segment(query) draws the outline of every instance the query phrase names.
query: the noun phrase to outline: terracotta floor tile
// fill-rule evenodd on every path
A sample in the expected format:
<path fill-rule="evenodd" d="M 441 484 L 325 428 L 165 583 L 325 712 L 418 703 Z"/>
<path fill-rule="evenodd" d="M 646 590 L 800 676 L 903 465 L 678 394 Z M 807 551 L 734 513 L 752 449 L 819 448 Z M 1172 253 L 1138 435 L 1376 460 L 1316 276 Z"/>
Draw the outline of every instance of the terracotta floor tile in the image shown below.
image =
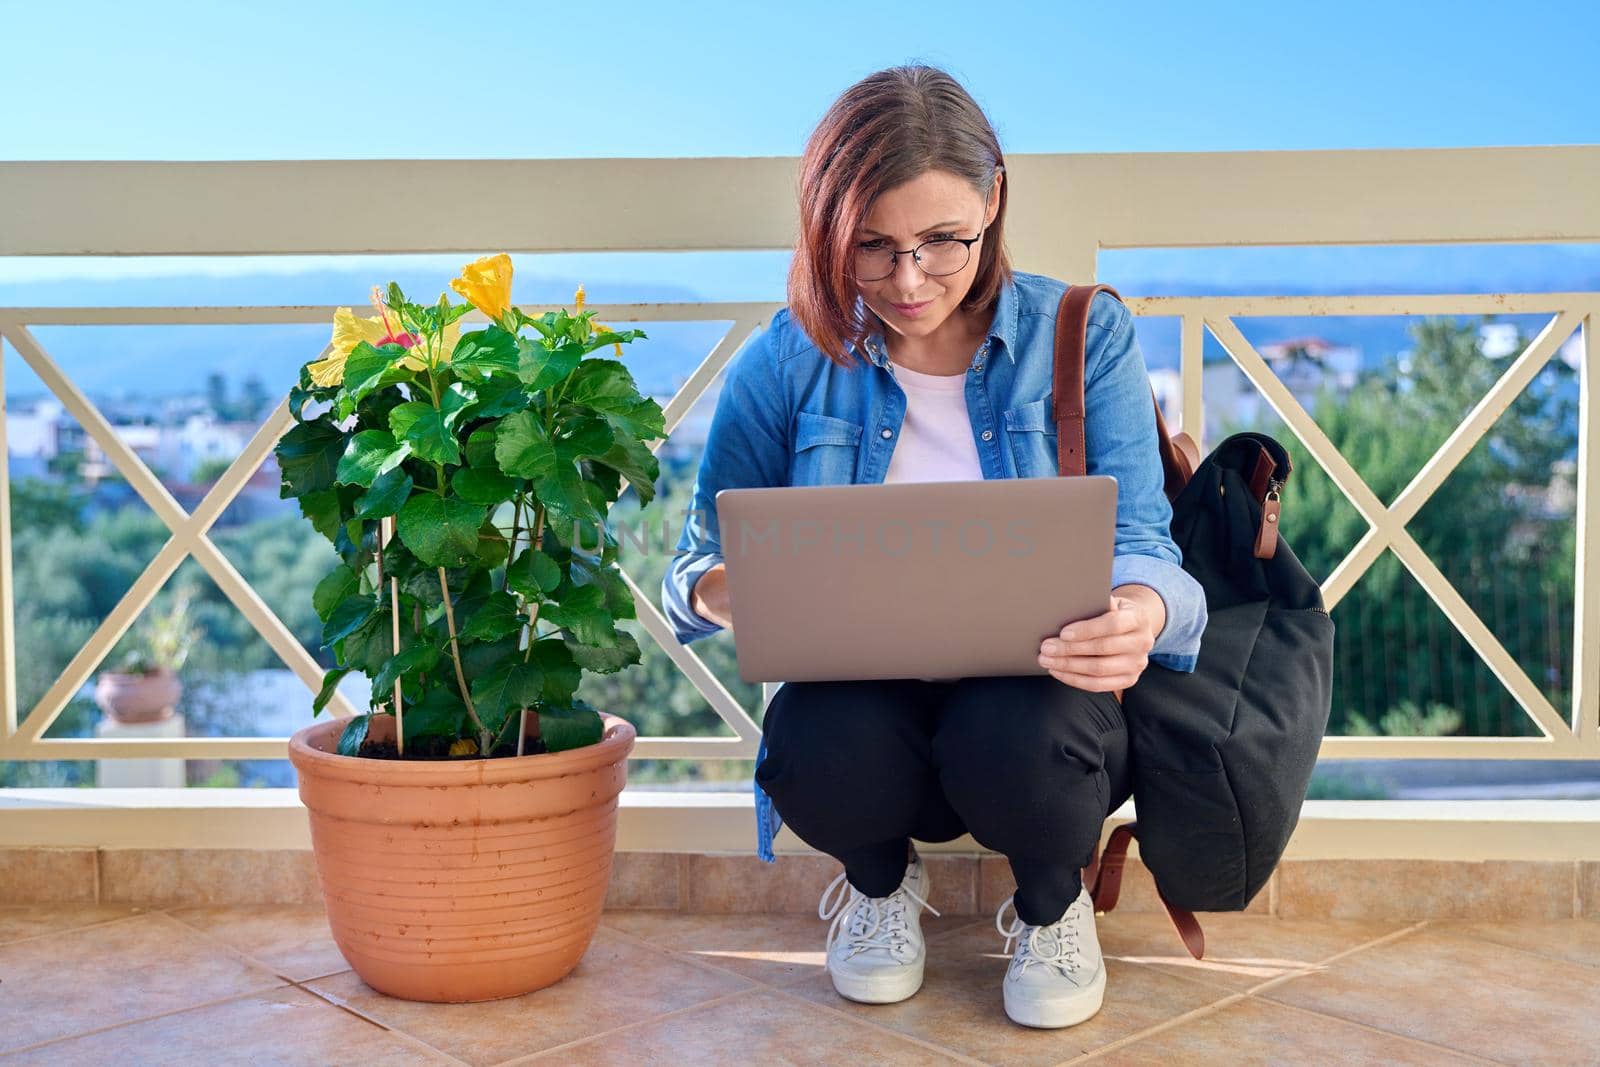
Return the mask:
<path fill-rule="evenodd" d="M 1098 1067 L 1166 1067 L 1171 1064 L 1226 1064 L 1232 1067 L 1280 1065 L 1291 1061 L 1353 1067 L 1428 1067 L 1432 1065 L 1480 1064 L 1486 1061 L 1316 1014 L 1299 1011 L 1255 998 L 1248 998 L 1088 1061 Z M 1294 1050 L 1315 1049 L 1315 1053 L 1300 1056 Z"/>
<path fill-rule="evenodd" d="M 1199 917 L 1206 940 L 1203 959 L 1196 960 L 1188 953 L 1166 914 L 1117 912 L 1097 916 L 1097 928 L 1103 952 L 1129 962 L 1154 965 L 1173 973 L 1240 992 L 1282 975 L 1303 971 L 1342 951 L 1404 928 L 1408 924 L 1392 921 L 1289 920 L 1243 913 L 1203 915 Z"/>
<path fill-rule="evenodd" d="M 138 1062 L 158 1062 L 164 1067 L 210 1067 L 217 1064 L 359 1064 L 363 1067 L 420 1064 L 446 1064 L 452 1061 L 300 990 L 284 988 L 42 1046 L 8 1061 L 6 1066 L 71 1067 L 119 1067 Z"/>
<path fill-rule="evenodd" d="M 924 987 L 908 1001 L 892 1005 L 862 1005 L 846 1001 L 836 995 L 825 972 L 791 987 L 799 995 L 900 1032 L 933 1041 L 984 1062 L 1012 1064 L 1056 1064 L 1227 996 L 1223 989 L 1209 990 L 1198 983 L 1171 976 L 1156 968 L 1108 960 L 1108 989 L 1102 1011 L 1085 1023 L 1059 1030 L 1033 1030 L 1013 1024 L 1004 1014 L 1001 985 L 1009 958 L 1001 952 L 1004 942 L 990 926 L 978 924 L 930 944 Z"/>
<path fill-rule="evenodd" d="M 169 913 L 175 918 L 227 944 L 290 980 L 303 981 L 346 970 L 349 966 L 333 941 L 324 910 L 319 906 L 287 906 L 204 907 L 179 909 Z"/>
<path fill-rule="evenodd" d="M 130 905 L 64 904 L 44 904 L 18 907 L 0 907 L 0 944 L 51 933 L 55 933 L 129 917 L 144 910 Z"/>
<path fill-rule="evenodd" d="M 280 978 L 253 966 L 193 930 L 163 914 L 152 914 L 0 946 L 0 980 L 6 1021 L 0 1028 L 1 1052 L 284 984 Z"/>
<path fill-rule="evenodd" d="M 644 911 L 609 913 L 603 921 L 607 926 L 667 950 L 683 954 L 768 984 L 780 985 L 824 973 L 824 946 L 829 924 L 813 915 L 698 915 Z M 971 916 L 944 918 L 924 915 L 922 929 L 928 939 L 974 924 Z"/>
<path fill-rule="evenodd" d="M 1600 967 L 1600 923 L 1589 920 L 1544 921 L 1473 923 L 1454 921 L 1442 921 L 1430 924 L 1429 929 L 1435 932 L 1484 940 L 1555 958 Z M 1595 979 L 1600 985 L 1600 973 Z"/>
<path fill-rule="evenodd" d="M 1563 1063 L 1593 1062 L 1600 1040 L 1600 985 L 1595 968 L 1512 950 L 1503 946 L 1424 929 L 1381 945 L 1353 953 L 1310 975 L 1293 978 L 1258 995 L 1479 1055 L 1512 1062 Z"/>
<path fill-rule="evenodd" d="M 748 1067 L 752 1065 L 839 1065 L 843 1067 L 941 1064 L 966 1062 L 777 992 L 758 991 L 724 1000 L 538 1057 L 534 1062 L 585 1065 L 639 1064 L 666 1067 Z"/>
<path fill-rule="evenodd" d="M 351 971 L 310 983 L 307 987 L 386 1026 L 403 1031 L 436 1048 L 474 1064 L 492 1064 L 591 1036 L 612 1028 L 690 1006 L 750 987 L 743 978 L 691 964 L 602 928 L 574 973 L 554 986 L 521 997 L 476 1004 L 452 1005 L 426 1004 L 389 998 L 369 988 Z"/>

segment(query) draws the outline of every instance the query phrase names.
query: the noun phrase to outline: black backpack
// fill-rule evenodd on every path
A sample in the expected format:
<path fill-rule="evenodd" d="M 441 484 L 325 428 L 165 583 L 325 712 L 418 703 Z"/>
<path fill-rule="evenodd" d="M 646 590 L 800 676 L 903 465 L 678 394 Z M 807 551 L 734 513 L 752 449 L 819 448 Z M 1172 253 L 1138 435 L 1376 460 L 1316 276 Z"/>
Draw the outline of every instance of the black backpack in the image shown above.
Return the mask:
<path fill-rule="evenodd" d="M 1155 418 L 1172 517 L 1171 534 L 1182 555 L 1182 567 L 1204 587 L 1209 616 L 1193 674 L 1151 664 L 1121 698 L 1128 727 L 1136 820 L 1114 829 L 1102 856 L 1097 850 L 1083 876 L 1098 911 L 1115 908 L 1129 841 L 1135 837 L 1167 912 L 1194 958 L 1203 956 L 1203 935 L 1192 911 L 1242 911 L 1269 879 L 1297 823 L 1331 711 L 1334 626 L 1315 581 L 1278 534 L 1279 492 L 1293 469 L 1286 448 L 1264 433 L 1237 433 L 1225 439 L 1203 462 L 1187 434 L 1169 435 L 1157 402 Z M 1063 296 L 1057 318 L 1053 396 L 1061 475 L 1084 475 L 1084 356 L 1089 307 L 1097 290 L 1122 298 L 1108 285 L 1074 285 Z"/>

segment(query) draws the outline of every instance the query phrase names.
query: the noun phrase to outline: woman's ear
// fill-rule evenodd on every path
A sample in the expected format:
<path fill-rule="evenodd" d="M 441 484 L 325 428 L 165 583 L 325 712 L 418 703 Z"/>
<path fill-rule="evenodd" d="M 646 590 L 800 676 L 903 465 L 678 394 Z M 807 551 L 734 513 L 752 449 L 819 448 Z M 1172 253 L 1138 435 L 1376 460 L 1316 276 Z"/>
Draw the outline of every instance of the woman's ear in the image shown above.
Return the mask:
<path fill-rule="evenodd" d="M 996 168 L 994 184 L 991 189 L 986 211 L 985 228 L 992 224 L 998 214 L 1001 194 L 1001 188 L 1004 178 L 1004 167 Z"/>

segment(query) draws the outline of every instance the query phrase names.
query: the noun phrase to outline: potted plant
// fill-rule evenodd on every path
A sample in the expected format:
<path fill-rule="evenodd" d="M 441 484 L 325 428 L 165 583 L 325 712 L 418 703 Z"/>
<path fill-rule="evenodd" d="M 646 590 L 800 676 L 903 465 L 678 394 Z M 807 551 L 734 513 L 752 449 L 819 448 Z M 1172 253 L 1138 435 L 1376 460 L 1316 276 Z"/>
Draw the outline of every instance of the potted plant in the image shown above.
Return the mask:
<path fill-rule="evenodd" d="M 373 293 L 377 315 L 363 319 L 341 307 L 326 357 L 305 365 L 289 401 L 295 424 L 276 447 L 283 489 L 342 558 L 313 594 L 334 661 L 313 704 L 320 713 L 343 676 L 357 670 L 372 679 L 372 706 L 364 714 L 307 726 L 290 740 L 330 923 L 339 948 L 363 980 L 381 992 L 408 999 L 460 1002 L 517 995 L 556 982 L 576 965 L 596 929 L 610 873 L 618 802 L 635 733 L 630 724 L 575 697 L 584 671 L 613 673 L 641 661 L 637 642 L 615 623 L 636 616 L 606 513 L 628 480 L 644 506 L 652 499 L 659 466 L 646 442 L 664 437 L 663 410 L 639 392 L 623 362 L 605 356 L 645 333 L 602 327 L 582 305 L 532 318 L 511 303 L 512 261 L 503 253 L 471 263 L 451 285 L 468 303 L 413 304 L 395 283 Z M 475 307 L 490 320 L 484 329 L 463 331 L 460 320 Z"/>
<path fill-rule="evenodd" d="M 116 666 L 98 674 L 93 698 L 106 716 L 121 723 L 145 723 L 160 722 L 172 717 L 183 690 L 178 674 L 201 632 L 188 624 L 192 590 L 185 587 L 178 590 L 168 610 L 154 613 L 123 642 L 120 656 L 113 659 Z"/>

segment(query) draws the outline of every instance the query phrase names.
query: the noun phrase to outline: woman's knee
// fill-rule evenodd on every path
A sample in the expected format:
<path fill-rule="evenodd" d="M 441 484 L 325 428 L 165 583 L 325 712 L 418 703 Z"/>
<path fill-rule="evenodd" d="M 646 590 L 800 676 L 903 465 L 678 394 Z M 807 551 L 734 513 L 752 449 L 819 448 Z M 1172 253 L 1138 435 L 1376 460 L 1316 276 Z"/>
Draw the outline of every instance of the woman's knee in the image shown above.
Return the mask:
<path fill-rule="evenodd" d="M 1126 751 L 1126 729 L 1120 706 L 1112 694 L 1093 692 L 1067 685 L 1047 675 L 963 679 L 949 696 L 933 741 L 933 755 L 948 794 L 958 810 L 994 792 L 1001 784 L 1022 803 L 1061 801 L 1068 793 L 1081 800 L 1084 794 L 1107 802 L 1115 780 L 1119 780 Z"/>
<path fill-rule="evenodd" d="M 901 833 L 913 823 L 933 774 L 929 744 L 929 709 L 916 703 L 907 689 L 892 682 L 786 682 L 770 702 L 764 726 L 767 754 L 756 770 L 756 782 L 771 796 L 780 814 L 806 839 L 806 826 L 852 820 L 868 840 L 882 833 Z"/>

